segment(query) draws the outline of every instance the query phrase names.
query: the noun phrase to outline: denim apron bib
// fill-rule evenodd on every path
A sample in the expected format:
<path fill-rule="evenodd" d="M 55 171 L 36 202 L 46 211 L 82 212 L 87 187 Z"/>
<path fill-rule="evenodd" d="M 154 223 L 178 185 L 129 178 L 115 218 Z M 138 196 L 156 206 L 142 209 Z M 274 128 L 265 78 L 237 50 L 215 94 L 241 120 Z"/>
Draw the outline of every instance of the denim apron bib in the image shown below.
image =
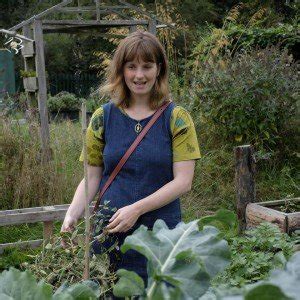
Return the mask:
<path fill-rule="evenodd" d="M 124 165 L 101 199 L 101 205 L 105 201 L 109 201 L 108 206 L 111 208 L 120 208 L 134 203 L 142 199 L 155 192 L 173 179 L 172 140 L 170 125 L 170 118 L 175 103 L 171 103 L 151 128 Z M 119 161 L 136 138 L 135 126 L 137 121 L 122 113 L 120 109 L 110 102 L 103 106 L 104 116 L 104 134 L 105 146 L 103 152 L 104 169 L 100 185 L 100 191 Z M 106 241 L 101 246 L 99 242 L 94 242 L 93 249 L 96 253 L 101 253 L 103 247 L 106 249 L 111 246 L 113 240 L 117 240 L 119 247 L 123 244 L 125 238 L 132 233 L 142 224 L 151 229 L 157 219 L 161 219 L 165 221 L 169 228 L 174 228 L 181 220 L 181 212 L 179 199 L 175 199 L 174 201 L 158 209 L 142 215 L 132 229 L 125 233 L 121 233 L 111 234 L 110 242 Z M 130 271 L 134 271 L 146 281 L 147 275 L 146 258 L 134 250 L 130 250 L 123 254 L 118 251 L 118 256 L 113 253 L 110 254 L 111 263 L 118 269 L 123 268 Z M 150 120 L 152 116 L 139 121 L 143 128 Z"/>

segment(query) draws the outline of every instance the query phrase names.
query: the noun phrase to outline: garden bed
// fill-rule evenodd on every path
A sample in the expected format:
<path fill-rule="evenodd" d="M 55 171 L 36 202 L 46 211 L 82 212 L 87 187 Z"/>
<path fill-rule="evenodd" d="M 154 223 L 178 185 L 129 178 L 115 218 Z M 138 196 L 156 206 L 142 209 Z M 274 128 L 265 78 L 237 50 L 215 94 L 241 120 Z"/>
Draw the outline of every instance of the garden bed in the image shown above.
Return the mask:
<path fill-rule="evenodd" d="M 251 203 L 247 205 L 246 212 L 246 217 L 247 227 L 250 228 L 255 227 L 262 222 L 267 221 L 278 225 L 282 232 L 291 233 L 295 231 L 300 229 L 300 212 L 299 208 L 300 202 L 300 198 L 294 198 L 292 199 L 287 199 L 271 201 L 264 202 L 258 203 Z"/>

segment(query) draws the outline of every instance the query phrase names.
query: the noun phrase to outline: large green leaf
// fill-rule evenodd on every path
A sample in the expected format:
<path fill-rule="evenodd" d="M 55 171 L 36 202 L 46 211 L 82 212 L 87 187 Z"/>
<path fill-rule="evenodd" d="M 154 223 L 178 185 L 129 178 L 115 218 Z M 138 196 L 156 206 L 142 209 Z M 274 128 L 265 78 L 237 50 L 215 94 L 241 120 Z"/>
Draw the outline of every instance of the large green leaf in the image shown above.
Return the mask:
<path fill-rule="evenodd" d="M 121 278 L 120 279 L 114 287 L 113 292 L 115 296 L 120 297 L 128 297 L 133 295 L 137 296 L 138 295 L 143 295 L 145 290 L 144 282 L 143 279 L 134 272 L 125 270 L 121 269 L 117 271 L 117 275 Z"/>
<path fill-rule="evenodd" d="M 52 299 L 52 290 L 51 286 L 41 281 L 37 284 L 35 277 L 28 271 L 22 272 L 14 268 L 10 268 L 9 271 L 3 271 L 0 275 L 0 299 L 27 300 L 45 300 Z"/>
<path fill-rule="evenodd" d="M 199 231 L 198 220 L 186 224 L 182 222 L 170 231 L 164 221 L 159 220 L 155 222 L 152 232 L 143 226 L 136 230 L 132 235 L 127 237 L 121 248 L 123 253 L 132 248 L 147 257 L 148 261 L 147 269 L 149 278 L 148 279 L 147 296 L 151 298 L 158 293 L 157 289 L 161 288 L 160 283 L 164 281 L 180 289 L 183 294 L 194 299 L 199 297 L 205 293 L 209 286 L 210 278 L 223 269 L 229 262 L 229 249 L 226 241 L 221 240 L 218 236 L 219 232 L 216 228 L 208 226 L 204 227 L 203 231 Z"/>
<path fill-rule="evenodd" d="M 99 295 L 99 288 L 96 283 L 88 281 L 69 286 L 65 285 L 61 288 L 57 290 L 53 296 L 51 286 L 42 281 L 37 283 L 35 277 L 27 270 L 22 272 L 14 268 L 10 268 L 9 271 L 5 271 L 0 274 L 0 299 L 3 300 L 69 300 L 90 300 L 97 299 Z"/>

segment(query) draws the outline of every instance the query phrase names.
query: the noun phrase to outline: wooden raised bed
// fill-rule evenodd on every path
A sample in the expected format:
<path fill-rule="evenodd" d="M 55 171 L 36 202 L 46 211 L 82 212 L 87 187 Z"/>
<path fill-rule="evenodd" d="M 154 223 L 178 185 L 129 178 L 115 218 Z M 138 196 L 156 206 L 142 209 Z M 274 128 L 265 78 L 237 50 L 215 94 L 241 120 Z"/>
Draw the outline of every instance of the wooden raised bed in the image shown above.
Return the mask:
<path fill-rule="evenodd" d="M 285 206 L 289 203 L 294 203 L 299 206 L 300 204 L 300 198 L 295 198 L 293 199 L 286 199 L 256 203 L 249 203 L 246 208 L 246 218 L 247 228 L 255 227 L 261 223 L 267 221 L 274 224 L 278 225 L 278 226 L 282 232 L 291 233 L 296 230 L 300 230 L 300 210 L 297 209 L 297 211 L 288 213 L 280 211 L 280 207 Z"/>
<path fill-rule="evenodd" d="M 296 230 L 300 230 L 300 198 L 274 200 L 276 201 L 258 202 L 256 200 L 255 178 L 256 168 L 256 163 L 253 146 L 249 145 L 242 145 L 244 146 L 239 146 L 234 149 L 235 155 L 235 174 L 237 203 L 237 212 L 239 223 L 239 232 L 241 233 L 246 229 L 254 227 L 263 222 L 269 222 L 278 225 L 281 230 L 289 234 Z M 281 209 L 284 205 L 286 209 L 292 202 L 294 203 L 292 212 L 285 212 Z"/>

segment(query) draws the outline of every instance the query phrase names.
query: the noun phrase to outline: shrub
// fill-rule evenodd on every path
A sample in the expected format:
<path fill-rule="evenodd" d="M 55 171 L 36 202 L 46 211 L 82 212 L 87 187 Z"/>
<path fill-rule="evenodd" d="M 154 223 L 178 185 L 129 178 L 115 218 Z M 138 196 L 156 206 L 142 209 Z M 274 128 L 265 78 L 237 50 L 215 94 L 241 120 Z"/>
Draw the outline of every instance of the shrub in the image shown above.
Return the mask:
<path fill-rule="evenodd" d="M 297 78 L 296 64 L 286 51 L 280 52 L 275 46 L 266 49 L 236 54 L 232 59 L 225 57 L 214 65 L 207 63 L 203 64 L 196 80 L 196 92 L 198 99 L 194 104 L 203 114 L 204 119 L 213 127 L 224 140 L 233 143 L 250 143 L 254 145 L 260 150 L 271 152 L 278 146 L 283 146 L 287 139 L 287 133 L 291 130 L 296 112 L 296 103 L 299 98 L 299 82 Z"/>
<path fill-rule="evenodd" d="M 65 91 L 63 91 L 54 96 L 50 96 L 48 99 L 48 107 L 49 111 L 56 111 L 54 112 L 68 110 L 70 111 L 79 110 L 82 102 L 82 99 L 78 98 L 73 94 Z"/>

